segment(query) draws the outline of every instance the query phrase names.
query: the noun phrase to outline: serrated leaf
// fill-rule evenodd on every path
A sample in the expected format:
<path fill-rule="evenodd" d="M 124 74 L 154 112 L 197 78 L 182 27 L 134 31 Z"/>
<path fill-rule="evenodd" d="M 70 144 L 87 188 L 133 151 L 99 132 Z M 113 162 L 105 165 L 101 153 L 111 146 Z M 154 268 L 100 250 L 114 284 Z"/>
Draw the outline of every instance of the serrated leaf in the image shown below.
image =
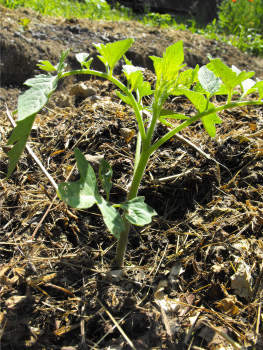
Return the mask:
<path fill-rule="evenodd" d="M 238 74 L 226 65 L 219 59 L 215 59 L 211 59 L 211 62 L 214 66 L 218 74 L 222 80 L 224 84 L 228 87 L 229 90 L 231 90 L 238 85 L 243 81 L 252 77 L 255 73 L 256 72 L 250 72 L 242 71 Z"/>
<path fill-rule="evenodd" d="M 243 98 L 247 93 L 248 95 L 248 91 L 252 89 L 252 87 L 257 83 L 252 79 L 247 79 L 243 81 L 240 84 L 242 90 Z M 241 70 L 239 70 L 235 65 L 232 65 L 232 69 L 238 76 L 241 72 Z"/>
<path fill-rule="evenodd" d="M 148 96 L 152 95 L 154 91 L 151 88 L 151 84 L 148 82 L 143 82 L 139 89 L 139 94 L 141 98 L 145 96 Z"/>
<path fill-rule="evenodd" d="M 103 158 L 102 157 L 101 163 L 99 169 L 99 178 L 102 184 L 102 186 L 107 195 L 107 199 L 109 198 L 109 194 L 112 187 L 112 183 L 111 181 L 113 173 L 112 169 L 109 163 Z"/>
<path fill-rule="evenodd" d="M 124 40 L 113 42 L 115 43 L 109 43 L 105 45 L 103 44 L 93 44 L 97 49 L 101 55 L 101 57 L 99 57 L 105 65 L 108 64 L 112 73 L 113 70 L 115 65 L 120 59 L 127 51 L 130 48 L 134 41 L 135 40 L 130 38 Z"/>
<path fill-rule="evenodd" d="M 97 183 L 96 176 L 92 167 L 88 162 L 83 154 L 77 149 L 75 149 L 75 156 L 80 174 L 80 180 L 73 182 L 64 182 L 59 184 L 57 192 L 59 197 L 67 204 L 75 208 L 80 209 L 84 209 L 89 208 L 95 204 L 97 204 L 103 216 L 103 219 L 106 225 L 112 234 L 118 238 L 119 238 L 121 232 L 125 230 L 125 227 L 122 218 L 116 209 L 107 202 L 104 199 L 99 193 Z"/>
<path fill-rule="evenodd" d="M 178 75 L 179 70 L 183 67 L 182 62 L 184 61 L 183 42 L 179 41 L 173 45 L 169 46 L 164 53 L 162 58 L 157 57 L 153 56 L 148 56 L 153 60 L 156 76 L 157 76 L 156 89 L 158 89 L 161 83 L 165 84 L 168 91 L 176 83 L 176 79 Z"/>
<path fill-rule="evenodd" d="M 151 95 L 153 92 L 151 88 L 151 86 L 149 82 L 144 82 L 143 79 L 143 74 L 142 72 L 144 69 L 140 67 L 136 67 L 132 65 L 128 64 L 130 65 L 126 65 L 123 67 L 123 71 L 126 76 L 128 82 L 133 90 L 138 91 L 139 93 L 140 98 Z"/>
<path fill-rule="evenodd" d="M 128 201 L 127 201 L 122 204 L 121 203 L 121 208 L 126 211 L 127 211 L 125 214 L 125 218 L 131 223 L 138 226 L 143 226 L 146 224 L 150 223 L 152 220 L 152 216 L 157 215 L 157 214 L 153 208 L 152 208 L 144 202 L 145 198 L 146 197 L 137 197 L 133 199 Z"/>
<path fill-rule="evenodd" d="M 189 69 L 182 72 L 179 75 L 176 83 L 177 89 L 180 88 L 190 89 L 190 88 L 194 83 L 198 82 L 198 75 L 199 67 L 198 65 L 194 68 L 196 69 Z"/>
<path fill-rule="evenodd" d="M 205 91 L 206 95 L 208 92 L 208 97 L 210 97 L 218 91 L 219 91 L 221 84 L 220 78 L 215 76 L 215 74 L 210 70 L 207 67 L 203 66 L 203 68 L 202 66 L 198 72 L 198 75 L 199 81 L 201 85 Z"/>
<path fill-rule="evenodd" d="M 40 60 L 39 62 L 41 63 L 36 65 L 38 66 L 38 67 L 43 70 L 48 71 L 55 71 L 57 70 L 56 67 L 53 66 L 50 62 L 46 60 L 42 61 Z"/>
<path fill-rule="evenodd" d="M 211 103 L 207 103 L 207 99 L 204 97 L 202 93 L 197 92 L 184 89 L 182 89 L 180 94 L 183 94 L 192 102 L 199 113 L 203 112 L 206 110 L 213 109 L 215 106 Z M 205 129 L 209 135 L 209 136 L 214 137 L 216 133 L 216 129 L 214 125 L 222 123 L 222 120 L 218 117 L 216 113 L 212 113 L 202 118 L 201 119 Z"/>
<path fill-rule="evenodd" d="M 205 129 L 209 135 L 211 137 L 215 137 L 216 133 L 216 129 L 215 124 L 221 124 L 222 122 L 222 120 L 218 117 L 216 113 L 213 113 L 201 118 L 203 124 Z M 208 105 L 210 106 L 208 107 L 213 108 L 213 105 L 211 104 Z"/>
<path fill-rule="evenodd" d="M 134 65 L 127 65 L 123 66 L 123 71 L 126 77 L 128 82 L 130 85 L 132 89 L 137 89 L 142 85 L 143 81 L 143 79 L 142 68 L 133 66 Z"/>

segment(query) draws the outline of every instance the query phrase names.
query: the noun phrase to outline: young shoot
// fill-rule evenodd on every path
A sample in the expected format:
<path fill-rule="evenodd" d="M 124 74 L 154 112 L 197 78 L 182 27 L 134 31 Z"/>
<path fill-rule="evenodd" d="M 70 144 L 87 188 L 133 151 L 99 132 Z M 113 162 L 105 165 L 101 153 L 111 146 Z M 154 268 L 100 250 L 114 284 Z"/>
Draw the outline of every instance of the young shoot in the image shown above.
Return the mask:
<path fill-rule="evenodd" d="M 135 66 L 124 56 L 133 43 L 133 39 L 129 39 L 107 44 L 94 44 L 99 53 L 99 58 L 105 66 L 105 72 L 96 71 L 90 68 L 92 63 L 88 53 L 80 53 L 75 56 L 80 65 L 80 70 L 66 71 L 65 61 L 68 51 L 62 53 L 58 64 L 54 65 L 48 61 L 40 61 L 38 67 L 48 73 L 35 76 L 24 83 L 30 88 L 18 98 L 18 114 L 17 125 L 8 141 L 8 145 L 14 145 L 9 153 L 10 163 L 7 176 L 11 175 L 24 149 L 32 128 L 36 115 L 48 101 L 52 93 L 56 90 L 59 80 L 65 77 L 80 74 L 85 74 L 107 79 L 116 85 L 118 97 L 126 104 L 130 105 L 133 109 L 138 128 L 134 167 L 129 190 L 127 197 L 122 203 L 113 205 L 110 201 L 110 192 L 112 185 L 112 169 L 106 160 L 102 160 L 99 171 L 99 179 L 105 193 L 105 198 L 99 192 L 97 179 L 93 169 L 79 149 L 75 149 L 75 156 L 80 175 L 80 180 L 73 182 L 63 182 L 58 185 L 57 194 L 66 204 L 78 209 L 85 209 L 97 204 L 106 226 L 118 241 L 115 259 L 115 265 L 121 268 L 124 264 L 124 257 L 131 225 L 143 226 L 150 223 L 153 216 L 157 214 L 154 209 L 145 203 L 145 198 L 138 195 L 139 186 L 149 159 L 157 149 L 179 132 L 196 121 L 201 120 L 205 131 L 213 138 L 216 133 L 216 124 L 223 123 L 219 117 L 218 112 L 228 109 L 252 105 L 263 105 L 263 81 L 255 81 L 251 79 L 255 72 L 240 71 L 235 65 L 229 68 L 218 58 L 214 59 L 210 57 L 210 62 L 201 68 L 197 65 L 194 69 L 181 70 L 184 66 L 183 42 L 180 41 L 168 47 L 161 57 L 151 56 L 156 76 L 156 81 L 154 89 L 143 77 L 143 69 Z M 197 111 L 196 115 L 191 117 L 163 108 L 165 102 L 170 95 L 176 96 L 183 95 L 191 101 Z M 114 76 L 114 67 L 122 57 L 125 62 L 122 70 L 126 78 L 126 85 Z M 153 141 L 153 135 L 157 123 L 162 123 L 170 127 L 166 134 L 157 140 Z M 227 103 L 216 107 L 211 101 L 213 95 L 227 95 Z M 245 96 L 252 93 L 258 93 L 258 100 L 244 101 Z M 151 105 L 144 105 L 144 96 L 151 96 Z M 176 127 L 168 120 L 173 119 L 181 120 L 180 124 Z M 241 90 L 240 98 L 233 101 L 233 97 Z"/>

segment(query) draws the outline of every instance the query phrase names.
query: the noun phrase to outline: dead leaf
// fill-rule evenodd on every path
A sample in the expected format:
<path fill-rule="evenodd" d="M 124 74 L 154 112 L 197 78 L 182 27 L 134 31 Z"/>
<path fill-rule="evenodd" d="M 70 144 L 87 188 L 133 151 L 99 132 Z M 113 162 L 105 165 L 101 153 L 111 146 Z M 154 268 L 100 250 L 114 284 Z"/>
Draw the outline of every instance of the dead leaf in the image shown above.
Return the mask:
<path fill-rule="evenodd" d="M 238 313 L 239 312 L 239 308 L 236 305 L 237 300 L 235 296 L 231 296 L 233 297 L 230 297 L 223 299 L 220 301 L 216 303 L 216 307 L 222 312 L 224 313 L 231 314 L 232 316 Z"/>

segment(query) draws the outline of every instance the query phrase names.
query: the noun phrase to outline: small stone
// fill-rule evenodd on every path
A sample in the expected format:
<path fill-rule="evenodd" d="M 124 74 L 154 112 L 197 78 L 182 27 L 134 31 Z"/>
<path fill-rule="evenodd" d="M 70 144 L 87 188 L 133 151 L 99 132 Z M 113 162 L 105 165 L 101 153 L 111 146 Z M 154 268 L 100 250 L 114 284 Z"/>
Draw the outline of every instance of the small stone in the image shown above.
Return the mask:
<path fill-rule="evenodd" d="M 74 95 L 78 97 L 86 98 L 92 96 L 96 94 L 96 90 L 95 89 L 91 87 L 88 87 L 82 82 L 74 85 L 73 85 L 69 93 L 70 95 Z"/>

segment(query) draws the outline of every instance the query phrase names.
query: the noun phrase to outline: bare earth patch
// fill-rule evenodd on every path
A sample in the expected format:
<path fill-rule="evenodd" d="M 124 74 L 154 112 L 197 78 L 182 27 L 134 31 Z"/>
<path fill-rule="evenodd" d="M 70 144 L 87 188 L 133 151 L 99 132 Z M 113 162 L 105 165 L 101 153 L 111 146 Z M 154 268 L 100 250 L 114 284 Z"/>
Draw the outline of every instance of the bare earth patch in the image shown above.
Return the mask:
<path fill-rule="evenodd" d="M 110 270 L 116 247 L 116 240 L 106 230 L 97 208 L 78 211 L 68 207 L 57 198 L 53 188 L 27 153 L 25 152 L 10 179 L 6 180 L 9 147 L 4 146 L 13 129 L 6 115 L 5 101 L 10 111 L 15 111 L 18 94 L 25 89 L 22 82 L 40 72 L 35 65 L 39 59 L 47 59 L 56 64 L 62 50 L 72 48 L 67 61 L 70 69 L 80 68 L 74 56 L 78 52 L 89 52 L 93 57 L 96 53 L 92 43 L 105 43 L 132 37 L 136 40 L 127 56 L 134 64 L 147 68 L 145 75 L 147 80 L 154 84 L 150 55 L 160 56 L 168 46 L 179 40 L 184 40 L 185 61 L 189 67 L 207 64 L 207 53 L 241 69 L 255 71 L 258 78 L 263 79 L 263 60 L 245 54 L 233 47 L 183 31 L 144 27 L 137 23 L 93 21 L 88 20 L 45 18 L 30 10 L 11 11 L 1 7 L 1 149 L 0 189 L 1 193 L 0 232 L 0 290 L 1 306 L 0 317 L 2 349 L 131 349 L 131 342 L 136 349 L 222 349 L 230 345 L 228 337 L 245 348 L 263 349 L 262 311 L 263 207 L 263 107 L 242 108 L 220 113 L 223 123 L 217 127 L 217 135 L 213 140 L 203 132 L 201 123 L 196 123 L 181 134 L 205 153 L 175 138 L 165 144 L 151 159 L 139 192 L 158 213 L 151 224 L 143 228 L 133 228 L 126 255 L 126 267 L 123 272 Z M 47 105 L 37 117 L 29 144 L 57 182 L 64 181 L 69 175 L 72 182 L 80 176 L 75 168 L 74 147 L 78 148 L 88 156 L 96 169 L 97 160 L 102 156 L 110 163 L 114 171 L 112 202 L 124 202 L 132 172 L 135 138 L 128 139 L 122 129 L 137 130 L 130 108 L 120 103 L 111 83 L 93 78 L 79 77 L 65 80 Z M 194 113 L 192 106 L 185 98 L 170 98 L 166 107 L 187 115 Z M 26 33 L 20 33 L 18 19 L 27 17 L 32 20 Z M 156 139 L 166 131 L 160 124 L 155 133 Z M 93 69 L 101 69 L 99 60 L 94 60 Z M 121 63 L 115 73 L 121 75 Z"/>

